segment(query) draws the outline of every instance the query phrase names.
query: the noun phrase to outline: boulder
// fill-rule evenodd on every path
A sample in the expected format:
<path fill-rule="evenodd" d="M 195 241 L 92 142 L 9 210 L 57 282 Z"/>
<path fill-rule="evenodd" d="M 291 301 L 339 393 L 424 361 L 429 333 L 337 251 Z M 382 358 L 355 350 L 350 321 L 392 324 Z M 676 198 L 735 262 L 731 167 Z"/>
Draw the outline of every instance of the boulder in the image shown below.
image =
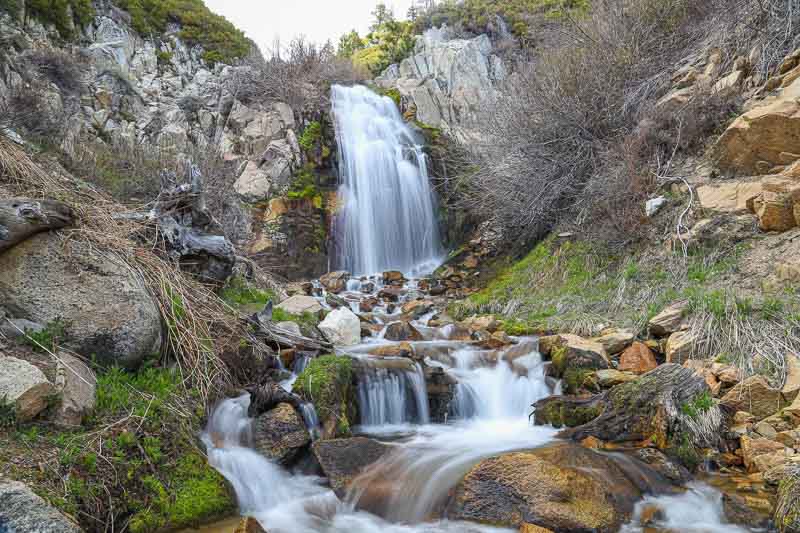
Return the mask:
<path fill-rule="evenodd" d="M 745 435 L 740 438 L 743 461 L 749 472 L 764 472 L 773 467 L 786 463 L 790 457 L 795 454 L 794 450 L 785 446 L 779 442 L 763 438 L 752 438 Z"/>
<path fill-rule="evenodd" d="M 510 453 L 482 460 L 470 470 L 456 488 L 447 511 L 447 516 L 452 519 L 472 521 L 496 526 L 519 528 L 524 524 L 531 524 L 557 531 L 585 531 L 610 532 L 617 531 L 630 517 L 636 502 L 647 489 L 655 489 L 658 484 L 657 478 L 644 464 L 624 462 L 630 469 L 616 462 L 613 456 L 597 452 L 572 443 L 560 443 L 528 451 Z"/>
<path fill-rule="evenodd" d="M 644 343 L 638 342 L 634 342 L 631 346 L 624 350 L 620 357 L 618 368 L 621 371 L 632 372 L 636 374 L 643 374 L 655 369 L 658 365 L 653 352 Z"/>
<path fill-rule="evenodd" d="M 290 314 L 297 315 L 301 315 L 305 313 L 311 313 L 316 314 L 323 310 L 322 306 L 316 298 L 309 296 L 299 295 L 295 295 L 281 302 L 277 307 L 278 308 Z"/>
<path fill-rule="evenodd" d="M 13 404 L 16 419 L 21 422 L 25 422 L 34 418 L 46 408 L 51 397 L 55 394 L 56 390 L 40 369 L 25 361 L 12 357 L 0 356 L 0 400 L 8 404 Z"/>
<path fill-rule="evenodd" d="M 346 288 L 347 282 L 350 277 L 349 273 L 345 271 L 334 271 L 326 274 L 320 277 L 320 282 L 328 292 L 337 293 L 344 291 Z"/>
<path fill-rule="evenodd" d="M 386 340 L 397 341 L 419 341 L 423 340 L 422 334 L 411 324 L 409 322 L 397 321 L 389 324 L 386 328 L 384 337 Z"/>
<path fill-rule="evenodd" d="M 287 403 L 280 403 L 274 408 L 262 414 L 253 423 L 253 437 L 256 450 L 264 456 L 285 466 L 290 466 L 297 458 L 299 454 L 311 441 L 310 435 L 303 419 L 293 406 Z"/>
<path fill-rule="evenodd" d="M 645 443 L 666 451 L 676 446 L 709 447 L 715 445 L 720 438 L 723 417 L 718 406 L 704 400 L 710 392 L 705 381 L 691 370 L 675 364 L 666 363 L 633 381 L 619 385 L 589 400 L 574 400 L 563 408 L 568 412 L 576 407 L 591 408 L 600 415 L 582 425 L 563 431 L 558 435 L 580 441 L 591 436 L 607 442 L 634 442 Z M 537 412 L 543 402 L 535 403 Z"/>
<path fill-rule="evenodd" d="M 81 529 L 70 521 L 24 484 L 16 481 L 0 482 L 0 530 L 12 533 L 81 533 Z"/>
<path fill-rule="evenodd" d="M 797 100 L 800 95 L 800 81 L 794 81 L 777 96 L 765 100 L 763 104 L 751 109 L 737 118 L 726 130 L 718 140 L 714 149 L 714 155 L 720 168 L 724 171 L 742 175 L 752 175 L 765 174 L 768 169 L 782 164 L 781 153 L 796 153 L 800 135 L 800 105 Z"/>
<path fill-rule="evenodd" d="M 667 362 L 681 364 L 692 357 L 696 353 L 698 337 L 692 331 L 686 330 L 672 333 L 667 340 L 665 351 Z"/>
<path fill-rule="evenodd" d="M 421 317 L 432 310 L 434 305 L 433 302 L 422 300 L 413 300 L 413 301 L 405 303 L 401 308 L 402 313 L 406 315 L 410 315 L 411 318 L 415 320 Z"/>
<path fill-rule="evenodd" d="M 586 370 L 596 370 L 609 368 L 608 356 L 605 349 L 600 343 L 570 334 L 556 335 L 554 340 L 544 338 L 540 339 L 540 344 L 549 344 L 549 351 L 554 369 L 558 377 L 563 376 L 568 369 L 575 370 L 581 369 Z"/>
<path fill-rule="evenodd" d="M 369 354 L 378 357 L 395 357 L 414 358 L 414 351 L 412 345 L 407 342 L 401 342 L 397 344 L 382 345 L 372 350 Z"/>
<path fill-rule="evenodd" d="M 763 376 L 751 376 L 735 386 L 722 397 L 720 403 L 729 408 L 731 412 L 744 411 L 751 413 L 758 420 L 762 420 L 776 413 L 781 409 L 789 405 L 780 390 L 772 388 Z"/>
<path fill-rule="evenodd" d="M 613 329 L 613 330 L 606 332 L 602 335 L 593 339 L 596 342 L 603 346 L 608 354 L 616 354 L 621 352 L 631 345 L 631 344 L 637 336 L 632 332 L 627 330 L 617 329 Z"/>
<path fill-rule="evenodd" d="M 612 369 L 605 369 L 603 370 L 598 370 L 595 374 L 599 386 L 604 389 L 613 387 L 622 383 L 634 380 L 638 377 L 634 374 Z"/>
<path fill-rule="evenodd" d="M 46 325 L 60 319 L 65 326 L 66 345 L 84 356 L 94 358 L 101 364 L 136 368 L 147 358 L 160 352 L 162 341 L 162 326 L 159 308 L 139 275 L 111 253 L 103 253 L 91 246 L 75 240 L 63 242 L 59 236 L 52 232 L 36 235 L 0 255 L 0 301 L 16 315 Z"/>
<path fill-rule="evenodd" d="M 60 403 L 56 412 L 54 421 L 59 425 L 68 426 L 80 426 L 84 417 L 93 411 L 96 403 L 96 388 L 97 382 L 95 374 L 83 361 L 65 352 L 59 352 L 56 370 L 55 387 L 60 397 Z"/>
<path fill-rule="evenodd" d="M 753 201 L 762 193 L 763 189 L 761 181 L 740 181 L 736 180 L 707 185 L 700 185 L 696 190 L 701 207 L 708 210 L 733 213 L 750 211 Z"/>
<path fill-rule="evenodd" d="M 296 322 L 290 321 L 285 321 L 281 322 L 275 323 L 275 327 L 282 330 L 290 333 L 296 336 L 302 336 L 302 331 L 300 326 Z"/>
<path fill-rule="evenodd" d="M 352 481 L 368 467 L 389 453 L 393 448 L 389 445 L 364 437 L 355 437 L 348 439 L 342 439 L 320 440 L 313 443 L 312 450 L 330 484 L 331 488 L 341 497 L 343 497 Z"/>
<path fill-rule="evenodd" d="M 396 271 L 387 271 L 382 274 L 384 284 L 401 283 L 407 281 L 402 272 Z"/>
<path fill-rule="evenodd" d="M 651 333 L 656 336 L 661 337 L 669 335 L 674 332 L 684 329 L 686 326 L 684 318 L 688 307 L 688 304 L 682 302 L 671 305 L 649 320 L 648 326 Z"/>
<path fill-rule="evenodd" d="M 361 339 L 361 327 L 359 317 L 347 308 L 339 308 L 329 313 L 323 322 L 318 325 L 318 328 L 334 346 L 352 346 L 360 343 Z"/>

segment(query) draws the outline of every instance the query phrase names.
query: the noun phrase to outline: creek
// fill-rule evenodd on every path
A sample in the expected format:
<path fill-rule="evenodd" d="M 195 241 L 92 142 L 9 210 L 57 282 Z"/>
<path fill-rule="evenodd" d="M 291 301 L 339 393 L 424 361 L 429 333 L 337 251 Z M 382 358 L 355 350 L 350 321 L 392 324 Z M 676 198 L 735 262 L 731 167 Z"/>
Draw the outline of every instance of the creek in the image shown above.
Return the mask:
<path fill-rule="evenodd" d="M 470 341 L 456 340 L 453 326 L 430 327 L 431 312 L 410 322 L 424 338 L 410 343 L 417 358 L 372 356 L 377 347 L 400 344 L 385 339 L 386 325 L 400 317 L 402 302 L 427 295 L 411 279 L 396 305 L 380 301 L 370 315 L 384 330 L 356 346 L 336 348 L 337 355 L 358 360 L 357 399 L 361 421 L 353 431 L 388 443 L 393 450 L 355 479 L 342 499 L 327 487 L 323 478 L 288 471 L 258 454 L 252 447 L 252 419 L 248 418 L 249 395 L 224 400 L 214 409 L 204 436 L 210 464 L 229 480 L 237 495 L 241 515 L 255 517 L 269 533 L 458 533 L 513 531 L 489 526 L 447 520 L 445 509 L 452 490 L 473 466 L 483 459 L 514 450 L 532 449 L 554 441 L 557 430 L 548 426 L 533 426 L 529 418 L 532 403 L 560 391 L 560 384 L 546 376 L 546 365 L 539 353 L 537 338 L 515 338 L 511 346 L 490 350 Z M 380 97 L 363 87 L 333 88 L 333 106 L 341 154 L 344 208 L 342 226 L 341 265 L 357 275 L 339 295 L 357 309 L 359 300 L 378 297 L 383 277 L 364 277 L 388 269 L 402 270 L 410 278 L 432 269 L 442 255 L 424 155 L 390 99 Z M 634 511 L 634 522 L 622 530 L 627 532 L 642 531 L 634 524 L 646 503 L 661 502 L 669 510 L 658 525 L 673 531 L 746 531 L 724 523 L 718 492 L 705 485 L 693 485 L 684 495 L 648 496 Z M 423 367 L 443 371 L 456 385 L 442 422 L 434 423 Z M 316 415 L 303 412 L 310 431 L 316 436 Z M 372 291 L 363 292 L 364 281 L 373 281 Z M 323 290 L 317 298 L 327 308 Z"/>

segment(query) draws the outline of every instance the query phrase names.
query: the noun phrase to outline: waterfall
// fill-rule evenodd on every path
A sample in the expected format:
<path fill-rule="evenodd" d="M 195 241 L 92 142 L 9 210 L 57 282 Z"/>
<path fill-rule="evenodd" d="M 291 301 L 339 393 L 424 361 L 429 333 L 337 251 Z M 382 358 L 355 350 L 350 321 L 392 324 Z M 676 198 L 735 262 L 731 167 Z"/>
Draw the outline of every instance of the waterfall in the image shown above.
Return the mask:
<path fill-rule="evenodd" d="M 332 91 L 332 106 L 338 141 L 341 180 L 340 197 L 342 208 L 337 218 L 338 260 L 342 268 L 356 275 L 368 275 L 387 270 L 398 270 L 411 274 L 434 270 L 442 253 L 433 193 L 430 186 L 425 155 L 413 132 L 403 120 L 395 104 L 390 98 L 380 96 L 363 86 L 333 86 Z"/>
<path fill-rule="evenodd" d="M 362 360 L 362 370 L 358 382 L 358 395 L 362 426 L 370 426 L 397 425 L 407 423 L 426 424 L 430 421 L 425 380 L 420 364 L 404 361 L 378 361 Z"/>

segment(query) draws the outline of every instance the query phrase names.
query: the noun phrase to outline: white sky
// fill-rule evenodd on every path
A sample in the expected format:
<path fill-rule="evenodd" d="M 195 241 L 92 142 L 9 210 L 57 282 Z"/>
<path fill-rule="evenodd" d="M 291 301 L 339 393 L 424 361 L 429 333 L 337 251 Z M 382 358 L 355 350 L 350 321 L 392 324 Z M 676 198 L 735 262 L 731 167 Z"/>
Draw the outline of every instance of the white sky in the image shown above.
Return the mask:
<path fill-rule="evenodd" d="M 363 36 L 368 30 L 371 20 L 371 13 L 379 0 L 205 0 L 206 5 L 215 12 L 224 16 L 258 44 L 264 53 L 269 52 L 277 35 L 284 44 L 296 36 L 303 35 L 315 42 L 323 43 L 330 38 L 336 46 L 341 35 L 355 29 Z M 393 8 L 396 18 L 404 19 L 413 0 L 384 0 L 386 5 Z"/>

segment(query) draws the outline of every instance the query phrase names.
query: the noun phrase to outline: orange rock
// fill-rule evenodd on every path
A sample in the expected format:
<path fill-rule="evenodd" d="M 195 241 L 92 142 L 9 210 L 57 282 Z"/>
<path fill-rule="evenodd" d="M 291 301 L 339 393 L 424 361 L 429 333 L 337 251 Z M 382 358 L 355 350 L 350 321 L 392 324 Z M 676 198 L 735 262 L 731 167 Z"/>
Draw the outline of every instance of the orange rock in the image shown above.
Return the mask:
<path fill-rule="evenodd" d="M 243 518 L 237 527 L 234 533 L 266 533 L 257 520 L 248 516 L 247 518 Z"/>
<path fill-rule="evenodd" d="M 589 436 L 584 439 L 580 442 L 582 446 L 592 449 L 602 449 L 604 446 L 604 442 L 597 438 L 593 436 Z"/>
<path fill-rule="evenodd" d="M 639 374 L 643 374 L 656 368 L 658 364 L 653 353 L 644 343 L 639 342 L 635 342 L 621 354 L 618 370 L 622 371 L 627 371 Z"/>
<path fill-rule="evenodd" d="M 524 523 L 520 526 L 519 533 L 553 533 L 553 531 L 542 527 L 526 523 Z"/>

